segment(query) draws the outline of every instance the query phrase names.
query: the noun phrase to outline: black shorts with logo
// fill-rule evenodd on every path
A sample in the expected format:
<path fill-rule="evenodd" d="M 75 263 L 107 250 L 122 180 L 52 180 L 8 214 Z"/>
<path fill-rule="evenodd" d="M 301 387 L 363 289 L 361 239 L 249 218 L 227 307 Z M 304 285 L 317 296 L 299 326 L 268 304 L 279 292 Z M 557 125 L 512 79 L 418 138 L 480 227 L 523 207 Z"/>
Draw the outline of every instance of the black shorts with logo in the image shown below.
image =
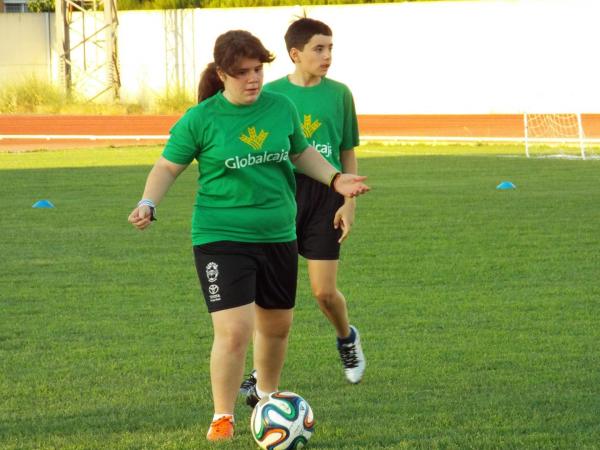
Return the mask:
<path fill-rule="evenodd" d="M 339 260 L 340 248 L 339 239 L 342 233 L 341 229 L 334 229 L 333 222 L 336 211 L 344 204 L 344 197 L 320 182 L 301 174 L 296 174 L 296 198 L 298 210 L 296 218 L 297 239 L 299 252 L 303 257 L 313 260 Z"/>
<path fill-rule="evenodd" d="M 298 252 L 296 241 L 280 243 L 249 243 L 224 241 L 193 246 L 197 273 L 208 309 L 210 313 L 245 305 L 253 302 L 265 309 L 289 309 L 294 308 L 297 284 Z"/>

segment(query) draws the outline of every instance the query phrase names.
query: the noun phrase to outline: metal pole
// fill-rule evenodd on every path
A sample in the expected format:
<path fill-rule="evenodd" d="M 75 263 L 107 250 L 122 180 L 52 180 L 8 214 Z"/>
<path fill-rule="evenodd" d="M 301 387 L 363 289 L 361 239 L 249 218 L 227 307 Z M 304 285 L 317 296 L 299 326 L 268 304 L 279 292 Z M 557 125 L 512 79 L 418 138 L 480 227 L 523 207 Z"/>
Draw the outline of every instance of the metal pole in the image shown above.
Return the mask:
<path fill-rule="evenodd" d="M 57 0 L 55 3 L 55 26 L 57 37 L 57 42 L 61 53 L 59 62 L 61 75 L 64 79 L 64 86 L 68 97 L 70 97 L 72 92 L 72 80 L 70 54 L 70 46 L 69 25 L 67 15 L 67 6 L 65 0 Z"/>
<path fill-rule="evenodd" d="M 582 124 L 581 113 L 577 113 L 578 133 L 580 148 L 582 159 L 586 159 L 585 148 L 584 136 Z"/>
<path fill-rule="evenodd" d="M 104 14 L 106 29 L 105 33 L 106 39 L 105 38 L 106 46 L 105 50 L 106 64 L 106 71 L 107 83 L 112 100 L 120 98 L 120 78 L 118 72 L 117 39 L 117 27 L 118 25 L 116 0 L 105 0 L 104 5 Z"/>

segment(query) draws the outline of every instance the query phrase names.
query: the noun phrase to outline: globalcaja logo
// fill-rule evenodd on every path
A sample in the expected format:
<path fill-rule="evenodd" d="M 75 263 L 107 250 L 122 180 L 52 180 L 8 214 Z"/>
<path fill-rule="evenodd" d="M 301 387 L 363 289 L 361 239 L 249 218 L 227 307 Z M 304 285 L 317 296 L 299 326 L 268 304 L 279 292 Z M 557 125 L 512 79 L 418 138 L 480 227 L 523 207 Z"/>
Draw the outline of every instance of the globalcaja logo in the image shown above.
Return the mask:
<path fill-rule="evenodd" d="M 304 121 L 302 125 L 302 129 L 304 134 L 307 138 L 311 138 L 315 131 L 321 126 L 321 122 L 317 119 L 316 118 L 314 122 L 312 122 L 312 118 L 310 114 L 306 115 L 304 115 Z"/>
<path fill-rule="evenodd" d="M 249 132 L 247 136 L 243 132 L 239 138 L 243 142 L 251 147 L 255 150 L 259 150 L 262 149 L 263 144 L 270 133 L 263 130 L 257 135 L 255 127 L 250 127 L 246 130 Z"/>
<path fill-rule="evenodd" d="M 330 157 L 332 154 L 332 147 L 330 143 L 324 144 L 320 144 L 313 140 L 311 144 L 315 149 L 325 157 Z"/>
<path fill-rule="evenodd" d="M 230 169 L 242 169 L 246 167 L 268 163 L 280 163 L 289 159 L 289 150 L 282 149 L 278 152 L 274 152 L 270 153 L 264 152 L 260 154 L 249 154 L 239 157 L 229 158 L 225 160 L 225 166 Z"/>

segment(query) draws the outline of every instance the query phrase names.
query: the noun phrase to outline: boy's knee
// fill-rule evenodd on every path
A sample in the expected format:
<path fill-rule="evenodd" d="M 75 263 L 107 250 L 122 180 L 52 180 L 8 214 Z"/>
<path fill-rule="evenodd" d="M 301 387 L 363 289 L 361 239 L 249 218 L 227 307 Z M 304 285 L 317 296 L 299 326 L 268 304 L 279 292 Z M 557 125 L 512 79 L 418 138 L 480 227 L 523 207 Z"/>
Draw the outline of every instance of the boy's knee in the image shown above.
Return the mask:
<path fill-rule="evenodd" d="M 334 288 L 333 290 L 329 289 L 314 289 L 313 294 L 316 300 L 318 301 L 320 305 L 326 308 L 329 308 L 337 298 L 337 292 Z"/>

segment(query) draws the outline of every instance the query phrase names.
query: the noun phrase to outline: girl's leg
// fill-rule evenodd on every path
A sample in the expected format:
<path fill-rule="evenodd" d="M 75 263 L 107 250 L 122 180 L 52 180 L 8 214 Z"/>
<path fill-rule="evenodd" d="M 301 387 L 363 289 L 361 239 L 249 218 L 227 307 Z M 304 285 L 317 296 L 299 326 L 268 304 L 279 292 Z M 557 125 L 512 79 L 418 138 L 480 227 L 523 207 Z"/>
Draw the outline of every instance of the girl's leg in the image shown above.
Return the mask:
<path fill-rule="evenodd" d="M 214 337 L 210 360 L 210 368 L 214 408 L 215 414 L 233 414 L 234 407 L 240 383 L 243 377 L 244 366 L 248 344 L 252 336 L 254 324 L 254 303 L 238 307 L 219 311 L 211 313 L 214 331 Z"/>
<path fill-rule="evenodd" d="M 254 358 L 254 366 L 257 371 L 257 376 L 258 382 L 257 387 L 259 392 L 269 393 L 277 390 L 279 385 L 280 377 L 284 363 L 288 342 L 288 338 L 293 318 L 293 309 L 265 309 L 255 304 L 255 311 Z M 235 387 L 239 387 L 239 381 Z"/>

